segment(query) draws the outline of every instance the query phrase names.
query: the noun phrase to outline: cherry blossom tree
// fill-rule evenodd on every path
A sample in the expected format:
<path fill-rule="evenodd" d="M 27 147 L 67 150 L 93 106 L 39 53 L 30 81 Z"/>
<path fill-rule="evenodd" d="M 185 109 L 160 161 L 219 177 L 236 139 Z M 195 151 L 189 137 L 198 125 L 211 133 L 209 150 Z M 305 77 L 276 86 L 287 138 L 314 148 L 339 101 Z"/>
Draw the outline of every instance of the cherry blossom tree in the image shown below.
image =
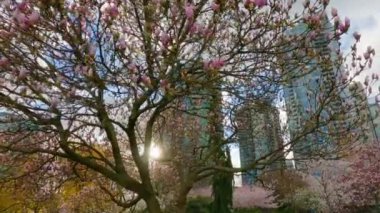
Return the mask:
<path fill-rule="evenodd" d="M 325 25 L 329 20 L 326 9 L 329 0 L 305 1 L 303 14 L 290 14 L 294 1 L 270 0 L 200 0 L 194 1 L 146 0 L 142 1 L 100 0 L 5 0 L 0 3 L 0 110 L 15 116 L 15 120 L 6 123 L 17 124 L 15 132 L 6 128 L 0 144 L 0 151 L 6 156 L 6 164 L 19 162 L 17 158 L 38 154 L 43 160 L 38 162 L 40 169 L 44 169 L 48 163 L 65 159 L 72 170 L 83 168 L 112 183 L 104 185 L 103 189 L 115 203 L 124 208 L 134 206 L 140 199 L 145 202 L 149 212 L 162 212 L 152 173 L 150 150 L 161 130 L 160 121 L 165 118 L 174 119 L 167 112 L 174 112 L 183 117 L 189 116 L 205 119 L 208 125 L 201 126 L 196 118 L 191 121 L 197 123 L 196 128 L 207 131 L 206 143 L 200 144 L 193 140 L 187 148 L 173 142 L 190 138 L 178 133 L 190 134 L 186 119 L 178 119 L 178 127 L 166 132 L 176 139 L 168 142 L 168 147 L 174 147 L 168 159 L 177 170 L 179 178 L 177 212 L 183 212 L 187 194 L 196 182 L 217 172 L 238 172 L 264 166 L 283 155 L 281 148 L 267 154 L 245 168 L 229 168 L 222 165 L 218 159 L 224 146 L 230 142 L 236 129 L 234 115 L 239 103 L 256 100 L 269 91 L 264 85 L 285 83 L 291 78 L 300 78 L 314 70 L 304 65 L 312 61 L 315 66 L 334 65 L 340 70 L 336 84 L 323 85 L 329 93 L 315 96 L 319 103 L 310 120 L 287 145 L 296 144 L 304 136 L 326 125 L 337 117 L 333 112 L 328 118 L 320 116 L 323 110 L 353 79 L 370 65 L 375 51 L 371 48 L 361 57 L 355 47 L 360 38 L 358 32 L 354 35 L 356 40 L 348 57 L 344 56 L 339 49 L 335 49 L 337 57 L 325 57 L 312 41 L 319 38 L 334 42 L 347 31 L 350 25 L 350 19 L 341 20 L 336 10 L 332 11 L 333 26 Z M 38 128 L 31 130 L 17 126 L 27 120 Z M 228 139 L 224 139 L 220 126 L 227 122 L 225 128 L 231 133 Z M 121 199 L 120 193 L 114 194 L 112 188 L 122 188 L 122 194 L 130 195 L 128 199 Z M 296 35 L 287 32 L 297 26 L 304 26 L 304 30 Z M 187 107 L 199 99 L 199 106 L 207 99 L 204 107 Z M 274 75 L 262 75 L 263 70 L 269 70 Z M 86 174 L 79 171 L 79 177 Z"/>
<path fill-rule="evenodd" d="M 379 183 L 380 185 L 379 154 L 380 148 L 378 142 L 368 144 L 364 145 L 357 149 L 357 151 L 353 158 L 353 162 L 351 164 L 347 173 L 340 179 L 344 184 L 341 192 L 346 195 L 347 199 L 347 205 L 346 207 L 350 208 L 355 207 L 359 209 L 368 206 L 375 206 L 379 209 Z"/>

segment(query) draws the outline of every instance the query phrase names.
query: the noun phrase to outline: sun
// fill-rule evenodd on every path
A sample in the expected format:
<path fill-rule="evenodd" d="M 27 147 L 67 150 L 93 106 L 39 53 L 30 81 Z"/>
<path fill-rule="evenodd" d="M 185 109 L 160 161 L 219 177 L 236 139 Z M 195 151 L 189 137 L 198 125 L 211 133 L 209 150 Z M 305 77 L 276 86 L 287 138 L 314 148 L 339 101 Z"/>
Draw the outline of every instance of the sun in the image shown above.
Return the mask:
<path fill-rule="evenodd" d="M 152 145 L 150 149 L 150 157 L 153 159 L 159 159 L 161 155 L 161 149 L 156 145 Z"/>

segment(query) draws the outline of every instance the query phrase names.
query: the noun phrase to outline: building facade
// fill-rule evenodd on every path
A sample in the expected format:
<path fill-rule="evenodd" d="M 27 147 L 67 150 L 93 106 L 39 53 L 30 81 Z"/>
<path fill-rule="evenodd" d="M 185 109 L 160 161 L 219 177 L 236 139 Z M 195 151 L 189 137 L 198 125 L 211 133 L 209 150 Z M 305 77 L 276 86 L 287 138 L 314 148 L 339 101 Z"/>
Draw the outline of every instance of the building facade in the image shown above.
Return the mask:
<path fill-rule="evenodd" d="M 240 153 L 241 167 L 243 168 L 251 165 L 259 160 L 269 160 L 270 163 L 263 168 L 265 169 L 277 169 L 285 165 L 283 149 L 282 151 L 283 143 L 280 125 L 279 114 L 277 108 L 271 105 L 271 102 L 267 101 L 255 101 L 243 105 L 237 112 L 237 137 Z M 260 174 L 262 170 L 261 168 L 250 170 L 242 174 L 242 185 L 252 185 Z M 267 155 L 275 152 L 276 154 L 267 158 L 263 158 Z"/>
<path fill-rule="evenodd" d="M 346 113 L 342 111 L 343 99 L 338 87 L 339 82 L 342 78 L 343 72 L 340 68 L 333 64 L 338 56 L 333 50 L 339 49 L 339 41 L 327 39 L 329 34 L 333 28 L 330 22 L 325 20 L 322 32 L 319 32 L 312 41 L 305 44 L 320 56 L 320 58 L 310 57 L 306 54 L 298 61 L 292 63 L 303 63 L 302 69 L 292 70 L 292 66 L 287 66 L 288 75 L 284 87 L 284 96 L 288 121 L 288 131 L 290 135 L 290 139 L 294 145 L 292 149 L 295 161 L 296 168 L 302 169 L 306 160 L 313 156 L 330 155 L 337 147 L 342 139 L 342 132 L 347 128 L 346 119 Z M 289 34 L 298 35 L 296 34 L 307 33 L 309 29 L 306 25 L 300 25 L 293 29 Z"/>

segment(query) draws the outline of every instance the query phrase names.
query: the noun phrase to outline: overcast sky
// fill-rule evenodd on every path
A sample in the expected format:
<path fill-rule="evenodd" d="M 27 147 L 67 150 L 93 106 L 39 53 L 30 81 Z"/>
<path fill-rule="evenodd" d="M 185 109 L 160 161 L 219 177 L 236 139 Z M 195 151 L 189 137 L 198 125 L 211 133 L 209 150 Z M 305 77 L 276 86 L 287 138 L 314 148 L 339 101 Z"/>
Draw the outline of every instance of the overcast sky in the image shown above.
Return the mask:
<path fill-rule="evenodd" d="M 358 52 L 363 53 L 369 45 L 375 49 L 376 53 L 374 59 L 372 68 L 364 73 L 360 78 L 362 82 L 366 75 L 370 75 L 374 72 L 380 74 L 380 0 L 331 0 L 330 4 L 329 13 L 332 6 L 338 9 L 339 16 L 343 19 L 345 17 L 349 17 L 351 21 L 351 27 L 347 35 L 343 36 L 341 41 L 344 49 L 350 48 L 349 46 L 353 41 L 352 37 L 352 33 L 356 31 L 360 32 L 362 36 L 360 43 L 358 46 Z M 380 82 L 377 82 L 374 88 L 374 95 L 379 93 L 378 87 L 380 84 Z"/>

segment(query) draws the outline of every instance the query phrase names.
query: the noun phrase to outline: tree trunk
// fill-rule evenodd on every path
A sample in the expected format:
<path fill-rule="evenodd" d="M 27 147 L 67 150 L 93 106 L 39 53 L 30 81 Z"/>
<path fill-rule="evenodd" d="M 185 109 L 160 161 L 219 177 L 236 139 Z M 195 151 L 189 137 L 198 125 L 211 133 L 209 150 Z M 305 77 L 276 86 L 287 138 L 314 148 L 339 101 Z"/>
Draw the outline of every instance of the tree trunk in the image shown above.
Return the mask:
<path fill-rule="evenodd" d="M 147 208 L 149 213 L 163 213 L 161 209 L 160 205 L 157 199 L 154 195 L 151 195 L 145 198 L 144 199 L 145 203 L 146 201 Z"/>
<path fill-rule="evenodd" d="M 184 213 L 186 212 L 187 196 L 186 196 L 187 194 L 183 196 L 182 194 L 181 194 L 176 201 L 175 209 L 176 207 L 176 212 L 180 213 Z"/>

